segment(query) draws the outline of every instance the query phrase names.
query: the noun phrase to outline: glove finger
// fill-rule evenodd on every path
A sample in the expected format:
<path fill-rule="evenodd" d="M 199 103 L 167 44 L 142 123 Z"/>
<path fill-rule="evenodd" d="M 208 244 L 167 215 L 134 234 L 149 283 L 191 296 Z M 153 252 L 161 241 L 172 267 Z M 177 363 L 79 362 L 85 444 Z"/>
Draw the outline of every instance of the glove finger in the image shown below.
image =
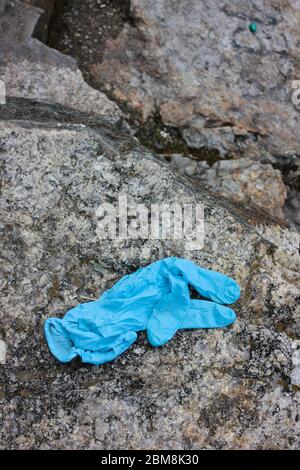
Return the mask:
<path fill-rule="evenodd" d="M 233 279 L 221 273 L 206 269 L 200 267 L 188 260 L 177 258 L 169 258 L 173 262 L 170 262 L 170 267 L 175 266 L 182 275 L 186 282 L 194 287 L 200 295 L 219 303 L 228 304 L 237 301 L 240 296 L 240 287 Z"/>
<path fill-rule="evenodd" d="M 76 349 L 73 342 L 70 338 L 67 332 L 63 326 L 61 319 L 54 318 L 50 318 L 45 321 L 44 326 L 44 330 L 48 346 L 51 352 L 59 361 L 64 363 L 70 361 L 77 356 Z"/>
<path fill-rule="evenodd" d="M 202 328 L 212 328 L 223 327 L 228 325 L 232 323 L 236 320 L 236 316 L 235 312 L 231 309 L 222 305 L 212 302 L 208 301 L 196 300 L 191 300 L 190 306 L 181 326 L 181 329 Z"/>
<path fill-rule="evenodd" d="M 83 362 L 98 365 L 111 361 L 115 359 L 124 352 L 134 343 L 137 338 L 137 334 L 133 331 L 130 331 L 125 334 L 119 336 L 117 340 L 114 339 L 114 342 L 108 350 L 104 351 L 96 351 L 82 350 L 78 350 L 78 353 L 81 358 Z"/>
<path fill-rule="evenodd" d="M 174 276 L 169 272 L 170 293 L 164 295 L 154 307 L 153 312 L 149 319 L 147 326 L 147 336 L 151 345 L 155 346 L 159 346 L 164 344 L 171 339 L 181 325 L 188 310 L 190 303 L 190 297 L 187 284 L 181 277 Z"/>

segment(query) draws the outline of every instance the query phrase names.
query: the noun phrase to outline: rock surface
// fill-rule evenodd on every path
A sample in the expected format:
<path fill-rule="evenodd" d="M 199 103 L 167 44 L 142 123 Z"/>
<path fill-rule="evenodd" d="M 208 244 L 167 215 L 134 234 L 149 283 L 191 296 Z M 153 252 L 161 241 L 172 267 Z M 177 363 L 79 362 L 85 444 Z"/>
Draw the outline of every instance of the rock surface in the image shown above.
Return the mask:
<path fill-rule="evenodd" d="M 43 42 L 47 42 L 48 34 L 48 28 L 53 12 L 56 0 L 23 0 L 23 2 L 37 7 L 43 10 L 43 12 L 39 18 L 35 28 L 34 35 L 36 38 Z"/>
<path fill-rule="evenodd" d="M 3 14 L 5 7 L 5 1 L 7 0 L 0 0 L 0 14 Z"/>
<path fill-rule="evenodd" d="M 42 7 L 47 12 L 42 14 L 41 10 L 27 7 L 17 2 L 9 3 L 2 21 L 2 58 L 0 52 L 0 77 L 7 85 L 7 95 L 35 97 L 65 104 L 79 110 L 105 116 L 115 122 L 121 122 L 121 111 L 101 93 L 88 86 L 83 80 L 80 72 L 71 58 L 52 50 L 31 37 L 34 30 L 34 36 L 45 39 L 48 24 L 53 8 L 53 0 L 25 0 L 28 4 Z M 216 191 L 239 202 L 249 202 L 283 218 L 282 208 L 285 201 L 286 191 L 277 170 L 263 164 L 253 162 L 249 172 L 249 163 L 239 159 L 234 163 L 217 163 L 211 170 L 202 172 L 201 179 L 206 179 L 205 183 Z M 77 22 L 82 26 L 83 30 L 73 24 L 65 29 L 71 37 L 65 38 L 67 51 L 78 58 L 82 70 L 86 72 L 90 63 L 94 60 L 102 60 L 103 50 L 93 44 L 117 34 L 121 27 L 121 20 L 128 8 L 125 4 L 102 8 L 95 0 L 88 2 L 88 21 L 84 21 L 84 13 L 87 7 L 79 2 L 72 3 L 73 22 L 77 17 Z M 300 204 L 298 188 L 300 178 L 289 175 L 285 179 L 287 186 L 288 198 L 284 213 L 300 229 L 299 210 Z M 25 33 L 20 40 L 16 34 L 23 29 Z M 187 172 L 193 171 L 194 163 L 187 165 Z M 70 12 L 65 14 L 65 22 L 69 18 Z M 234 166 L 234 177 L 231 179 L 231 170 Z M 59 44 L 64 44 L 63 38 L 59 37 Z M 89 28 L 93 32 L 89 41 Z M 96 24 L 102 25 L 98 32 Z M 93 19 L 93 26 L 90 25 L 91 15 Z M 110 87 L 111 77 L 106 85 Z M 297 171 L 299 175 L 299 166 L 297 161 Z M 95 38 L 95 32 L 101 36 Z M 11 53 L 11 44 L 15 52 Z M 165 105 L 164 113 L 169 109 Z M 4 0 L 1 5 L 4 11 Z"/>
<path fill-rule="evenodd" d="M 280 160 L 277 166 L 282 172 L 283 178 L 287 188 L 287 199 L 284 210 L 285 208 L 286 217 L 293 222 L 295 226 L 300 233 L 300 164 L 299 156 L 293 155 L 287 162 L 285 158 Z"/>
<path fill-rule="evenodd" d="M 6 345 L 4 341 L 0 339 L 0 364 L 5 364 L 6 360 Z"/>
<path fill-rule="evenodd" d="M 74 0 L 67 2 L 64 0 L 56 0 L 51 23 L 47 42 L 49 46 L 59 50 L 64 53 L 76 58 L 79 67 L 86 81 L 93 86 L 93 80 L 89 69 L 91 63 L 100 62 L 105 48 L 105 43 L 107 39 L 116 38 L 121 31 L 125 22 L 128 18 L 130 7 L 130 0 L 83 0 Z"/>
<path fill-rule="evenodd" d="M 298 235 L 270 220 L 266 222 L 204 189 L 195 189 L 186 178 L 178 176 L 169 166 L 104 120 L 59 107 L 18 99 L 9 99 L 7 106 L 0 106 L 0 157 L 2 197 L 0 201 L 1 241 L 1 310 L 0 335 L 6 346 L 6 364 L 0 366 L 0 448 L 79 449 L 234 449 L 299 448 L 299 415 L 300 391 L 298 383 L 299 313 L 299 270 Z M 201 265 L 222 271 L 236 278 L 242 288 L 242 298 L 235 307 L 239 318 L 233 326 L 218 330 L 181 331 L 163 348 L 151 348 L 142 334 L 130 350 L 114 362 L 100 367 L 92 367 L 76 362 L 67 365 L 59 364 L 49 353 L 43 334 L 43 321 L 50 316 L 62 316 L 66 310 L 89 297 L 95 298 L 122 276 L 156 259 L 169 255 L 187 257 Z M 205 211 L 205 242 L 203 250 L 187 251 L 181 240 L 100 240 L 97 235 L 96 211 L 101 203 L 115 201 L 122 190 L 136 203 L 203 203 Z"/>
<path fill-rule="evenodd" d="M 126 24 L 117 39 L 107 44 L 103 62 L 94 67 L 95 77 L 116 99 L 139 112 L 142 121 L 158 111 L 164 124 L 172 125 L 181 128 L 183 137 L 190 146 L 216 148 L 223 154 L 231 153 L 256 159 L 273 161 L 276 156 L 300 155 L 299 110 L 293 104 L 290 80 L 299 79 L 300 6 L 298 0 L 290 0 L 276 4 L 270 0 L 262 0 L 251 2 L 244 0 L 223 0 L 219 2 L 193 0 L 178 2 L 174 0 L 164 0 L 157 2 L 150 0 L 131 0 L 131 22 Z M 257 23 L 257 33 L 253 34 L 247 29 L 251 20 Z"/>
<path fill-rule="evenodd" d="M 122 122 L 122 113 L 116 104 L 108 99 L 105 94 L 90 87 L 83 79 L 74 59 L 46 46 L 32 36 L 39 18 L 43 11 L 30 5 L 16 0 L 2 3 L 3 12 L 0 18 L 0 79 L 5 81 L 7 96 L 25 97 L 42 99 L 54 102 L 82 111 L 105 117 L 115 124 Z"/>
<path fill-rule="evenodd" d="M 283 209 L 287 194 L 280 170 L 275 169 L 269 164 L 265 164 L 246 158 L 234 160 L 222 160 L 217 162 L 210 166 L 205 162 L 196 160 L 179 155 L 173 155 L 169 157 L 173 165 L 186 175 L 202 182 L 216 192 L 238 203 L 242 202 L 245 206 L 250 205 L 258 206 L 276 216 L 284 218 Z"/>
<path fill-rule="evenodd" d="M 130 18 L 117 38 L 108 41 L 100 63 L 91 64 L 91 71 L 95 81 L 100 88 L 133 113 L 143 127 L 153 116 L 158 116 L 163 125 L 178 129 L 185 144 L 192 149 L 217 149 L 222 157 L 229 155 L 239 159 L 245 157 L 263 164 L 271 163 L 284 172 L 288 195 L 285 213 L 300 230 L 299 212 L 300 204 L 299 188 L 300 154 L 300 106 L 292 103 L 293 81 L 299 79 L 300 10 L 299 1 L 293 0 L 275 3 L 271 0 L 262 0 L 251 2 L 244 0 L 224 0 L 216 2 L 201 0 L 178 1 L 174 0 L 131 0 Z M 269 192 L 273 185 L 278 188 L 278 177 L 274 173 L 274 182 L 270 178 L 270 171 L 266 170 L 268 183 L 264 185 L 265 194 L 255 202 L 262 207 L 268 199 L 276 201 L 276 190 Z M 235 193 L 236 182 L 232 180 L 229 191 L 234 199 L 240 199 L 241 184 Z M 243 186 L 243 199 L 254 199 L 250 183 Z M 297 180 L 289 172 L 291 159 L 296 166 Z M 257 31 L 254 35 L 249 30 L 250 22 L 256 22 Z M 261 181 L 261 170 L 254 176 Z M 221 181 L 216 186 L 224 193 Z M 280 191 L 282 201 L 284 191 Z M 244 165 L 240 162 L 241 172 Z"/>

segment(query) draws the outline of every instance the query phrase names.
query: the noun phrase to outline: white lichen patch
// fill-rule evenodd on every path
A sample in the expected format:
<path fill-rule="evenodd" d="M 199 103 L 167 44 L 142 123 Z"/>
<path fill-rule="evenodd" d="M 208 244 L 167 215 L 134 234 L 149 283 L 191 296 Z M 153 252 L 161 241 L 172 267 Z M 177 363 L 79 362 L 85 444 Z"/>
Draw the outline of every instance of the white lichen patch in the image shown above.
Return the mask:
<path fill-rule="evenodd" d="M 2 340 L 0 340 L 0 364 L 5 364 L 6 360 L 6 343 Z"/>

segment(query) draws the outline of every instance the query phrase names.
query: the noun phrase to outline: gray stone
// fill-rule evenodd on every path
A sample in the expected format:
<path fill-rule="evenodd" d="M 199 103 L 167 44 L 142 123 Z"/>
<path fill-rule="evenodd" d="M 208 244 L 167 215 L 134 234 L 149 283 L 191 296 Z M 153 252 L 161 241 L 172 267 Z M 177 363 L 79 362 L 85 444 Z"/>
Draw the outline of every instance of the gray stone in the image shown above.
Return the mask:
<path fill-rule="evenodd" d="M 3 14 L 5 8 L 5 4 L 6 0 L 0 0 L 0 14 Z"/>
<path fill-rule="evenodd" d="M 246 158 L 234 160 L 222 160 L 217 162 L 210 166 L 205 162 L 195 160 L 195 159 L 176 154 L 167 156 L 173 166 L 177 168 L 180 172 L 201 182 L 206 185 L 214 191 L 238 203 L 242 203 L 246 206 L 248 205 L 257 206 L 272 214 L 277 217 L 284 218 L 283 209 L 287 194 L 286 188 L 281 173 L 278 169 L 274 169 L 271 164 L 265 164 Z M 296 194 L 293 200 L 290 196 L 289 204 L 298 199 Z M 295 222 L 298 220 L 294 216 Z M 295 210 L 296 215 L 299 211 Z"/>
<path fill-rule="evenodd" d="M 178 1 L 174 0 L 131 0 L 131 22 L 126 24 L 117 39 L 108 42 L 102 63 L 94 66 L 94 78 L 118 100 L 139 113 L 141 121 L 145 121 L 151 114 L 158 112 L 164 124 L 180 128 L 184 139 L 191 147 L 198 148 L 205 147 L 218 149 L 222 155 L 228 153 L 271 162 L 282 156 L 300 155 L 299 108 L 293 105 L 291 81 L 299 78 L 299 67 L 300 9 L 298 0 L 287 0 L 281 9 L 271 0 L 262 0 L 251 2 L 244 0 L 224 0 L 216 2 L 201 0 Z M 257 23 L 257 33 L 253 34 L 247 29 L 251 20 Z"/>
<path fill-rule="evenodd" d="M 292 357 L 293 369 L 291 375 L 291 383 L 299 387 L 300 387 L 300 341 L 298 340 L 299 341 L 294 341 L 292 347 L 293 352 Z"/>
<path fill-rule="evenodd" d="M 108 99 L 105 94 L 89 86 L 83 79 L 74 59 L 48 47 L 32 36 L 38 20 L 43 11 L 40 9 L 16 0 L 12 2 L 8 2 L 8 6 L 0 18 L 0 79 L 5 81 L 7 96 L 25 97 L 56 102 L 75 109 L 104 117 L 114 123 L 119 123 L 122 119 L 122 113 L 116 104 Z"/>
<path fill-rule="evenodd" d="M 288 199 L 284 212 L 299 230 L 299 176 L 296 183 L 289 171 L 290 160 L 295 158 L 298 175 L 300 167 L 300 156 L 299 105 L 292 103 L 293 80 L 299 80 L 300 9 L 298 0 L 288 0 L 280 7 L 271 0 L 262 0 L 251 2 L 244 0 L 225 0 L 213 2 L 202 0 L 177 1 L 173 0 L 131 0 L 131 22 L 126 23 L 118 37 L 107 42 L 102 62 L 91 66 L 95 82 L 134 114 L 142 126 L 146 127 L 152 116 L 159 116 L 163 125 L 178 129 L 184 142 L 191 149 L 211 149 L 220 151 L 220 157 L 233 156 L 238 159 L 245 158 L 265 164 L 269 162 L 284 173 L 284 182 L 292 196 Z M 271 196 L 271 212 L 281 213 L 282 203 L 285 192 L 275 172 L 273 182 L 270 176 L 271 170 L 266 168 L 268 173 L 263 185 L 262 201 L 255 201 L 261 206 Z M 232 189 L 224 188 L 224 180 L 217 184 L 224 194 L 240 192 L 242 185 L 230 180 L 229 173 L 225 179 Z M 257 25 L 257 32 L 253 35 L 249 30 L 249 25 L 253 20 Z M 249 195 L 244 184 L 245 192 L 241 198 L 247 200 Z M 191 175 L 192 169 L 188 168 L 187 174 Z M 280 196 L 278 201 L 277 194 L 278 187 Z M 251 189 L 251 201 L 254 194 Z M 275 189 L 270 193 L 273 184 Z"/>
<path fill-rule="evenodd" d="M 52 105 L 19 99 L 8 99 L 8 105 L 0 107 L 0 151 L 2 196 L 0 202 L 1 334 L 7 345 L 6 364 L 0 366 L 0 448 L 16 449 L 240 449 L 299 448 L 299 387 L 294 384 L 294 342 L 299 336 L 299 236 L 273 220 L 246 211 L 201 187 L 197 189 L 184 177 L 102 119 Z M 234 325 L 223 329 L 181 331 L 163 348 L 151 348 L 142 333 L 134 346 L 114 362 L 100 367 L 84 365 L 77 361 L 70 364 L 59 364 L 49 352 L 43 334 L 43 321 L 50 316 L 62 316 L 71 307 L 88 298 L 96 298 L 122 276 L 164 256 L 187 257 L 202 266 L 218 270 L 234 277 L 241 285 L 242 297 L 235 307 L 238 317 Z M 96 211 L 100 204 L 115 201 L 122 190 L 136 203 L 203 203 L 205 210 L 205 243 L 202 250 L 188 251 L 182 240 L 100 240 L 97 235 Z"/>
<path fill-rule="evenodd" d="M 2 340 L 0 338 L 0 364 L 5 364 L 6 360 L 6 343 Z"/>
<path fill-rule="evenodd" d="M 285 165 L 281 162 L 279 167 L 282 171 L 284 180 L 287 186 L 287 200 L 284 208 L 286 217 L 290 220 L 292 220 L 294 224 L 300 232 L 300 194 L 299 190 L 300 174 L 300 159 L 294 156 L 289 160 L 289 165 Z"/>
<path fill-rule="evenodd" d="M 49 23 L 51 19 L 53 13 L 55 2 L 57 0 L 23 0 L 23 2 L 37 7 L 43 10 L 43 12 L 40 17 L 35 27 L 34 36 L 43 42 L 47 42 L 48 30 Z"/>
<path fill-rule="evenodd" d="M 283 212 L 283 208 L 286 198 L 286 189 L 280 171 L 274 168 L 269 164 L 263 164 L 247 158 L 236 160 L 226 160 L 217 162 L 202 175 L 201 179 L 216 192 L 239 203 L 243 203 L 246 207 L 249 204 L 258 206 L 278 217 L 284 217 Z"/>

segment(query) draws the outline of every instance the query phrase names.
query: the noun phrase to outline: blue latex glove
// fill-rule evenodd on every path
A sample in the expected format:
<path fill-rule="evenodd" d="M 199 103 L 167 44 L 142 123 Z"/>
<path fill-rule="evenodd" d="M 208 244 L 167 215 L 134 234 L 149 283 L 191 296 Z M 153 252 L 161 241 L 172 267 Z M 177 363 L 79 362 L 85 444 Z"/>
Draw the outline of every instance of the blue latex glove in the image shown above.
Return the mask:
<path fill-rule="evenodd" d="M 147 330 L 148 341 L 154 346 L 160 346 L 170 340 L 179 328 L 206 328 L 223 327 L 235 321 L 236 316 L 233 310 L 220 304 L 229 304 L 234 302 L 240 297 L 240 288 L 234 280 L 220 273 L 202 268 L 187 260 L 173 257 L 163 259 L 122 278 L 96 301 L 78 305 L 67 312 L 63 319 L 51 318 L 47 319 L 44 326 L 46 337 L 50 350 L 59 361 L 67 362 L 79 355 L 84 363 L 100 364 L 114 359 L 123 352 L 136 340 L 138 331 Z M 193 286 L 200 295 L 213 301 L 191 300 L 188 285 Z"/>

